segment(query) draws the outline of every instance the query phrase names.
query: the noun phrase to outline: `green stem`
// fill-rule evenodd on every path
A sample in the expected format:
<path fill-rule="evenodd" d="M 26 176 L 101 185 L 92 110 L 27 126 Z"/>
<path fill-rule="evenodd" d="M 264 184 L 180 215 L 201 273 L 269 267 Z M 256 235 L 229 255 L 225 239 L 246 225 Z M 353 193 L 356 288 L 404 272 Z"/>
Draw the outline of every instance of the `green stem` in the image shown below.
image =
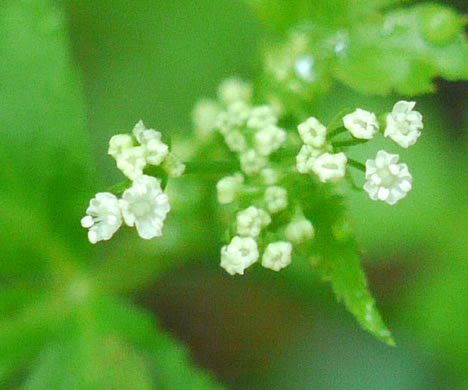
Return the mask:
<path fill-rule="evenodd" d="M 340 127 L 336 129 L 327 134 L 327 138 L 330 139 L 331 139 L 338 135 L 347 131 L 344 127 Z"/>
<path fill-rule="evenodd" d="M 342 141 L 338 141 L 331 144 L 335 147 L 342 147 L 359 145 L 365 143 L 369 141 L 367 140 L 357 140 L 353 139 L 353 140 Z"/>
<path fill-rule="evenodd" d="M 348 158 L 348 164 L 353 167 L 365 173 L 366 169 L 365 165 L 355 160 L 351 159 Z"/>

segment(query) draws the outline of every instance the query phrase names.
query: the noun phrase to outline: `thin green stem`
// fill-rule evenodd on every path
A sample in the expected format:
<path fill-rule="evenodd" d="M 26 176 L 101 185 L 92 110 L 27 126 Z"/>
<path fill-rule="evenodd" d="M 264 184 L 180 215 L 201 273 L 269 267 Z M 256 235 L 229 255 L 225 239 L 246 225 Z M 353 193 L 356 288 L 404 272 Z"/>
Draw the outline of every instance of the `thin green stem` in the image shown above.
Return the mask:
<path fill-rule="evenodd" d="M 359 145 L 365 143 L 369 141 L 367 140 L 358 140 L 352 139 L 354 140 L 340 141 L 334 142 L 331 144 L 335 147 L 342 147 Z"/>
<path fill-rule="evenodd" d="M 334 137 L 347 131 L 344 127 L 339 127 L 327 134 L 327 138 L 330 139 L 334 138 Z"/>
<path fill-rule="evenodd" d="M 355 168 L 365 173 L 366 169 L 365 165 L 355 160 L 348 158 L 348 163 L 350 166 Z"/>

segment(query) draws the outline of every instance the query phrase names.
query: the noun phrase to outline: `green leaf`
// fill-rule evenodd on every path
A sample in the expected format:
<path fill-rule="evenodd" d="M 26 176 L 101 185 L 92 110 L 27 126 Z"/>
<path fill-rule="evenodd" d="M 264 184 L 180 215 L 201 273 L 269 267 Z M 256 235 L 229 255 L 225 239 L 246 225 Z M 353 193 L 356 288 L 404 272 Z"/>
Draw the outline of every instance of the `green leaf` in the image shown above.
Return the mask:
<path fill-rule="evenodd" d="M 153 381 L 157 389 L 198 389 L 202 390 L 220 389 L 224 388 L 213 380 L 209 374 L 192 363 L 190 355 L 185 347 L 162 330 L 150 314 L 122 300 L 116 300 L 112 298 L 104 298 L 97 302 L 95 308 L 97 318 L 101 333 L 118 335 L 130 345 L 134 346 L 137 350 L 143 353 L 151 370 Z"/>
<path fill-rule="evenodd" d="M 384 95 L 394 91 L 401 94 L 410 95 L 433 92 L 435 88 L 432 81 L 436 77 L 443 77 L 449 80 L 468 79 L 468 65 L 466 61 L 468 54 L 468 45 L 460 18 L 448 7 L 426 4 L 403 9 L 394 10 L 387 13 L 384 20 L 369 21 L 358 24 L 350 31 L 349 44 L 347 55 L 338 58 L 334 72 L 339 80 L 361 92 Z M 443 31 L 444 38 L 435 42 L 430 28 L 434 13 L 442 15 L 449 13 L 454 13 L 454 21 L 448 20 L 450 31 Z"/>
<path fill-rule="evenodd" d="M 384 6 L 403 2 L 400 0 L 372 0 L 368 1 L 352 0 L 335 0 L 321 1 L 299 0 L 246 0 L 248 4 L 254 8 L 260 17 L 273 27 L 279 30 L 285 30 L 293 25 L 311 20 L 313 20 L 321 24 L 331 26 L 338 26 L 351 25 L 356 20 Z"/>
<path fill-rule="evenodd" d="M 316 229 L 316 235 L 311 248 L 312 257 L 309 256 L 312 263 L 318 270 L 324 280 L 330 282 L 337 299 L 344 302 L 345 306 L 355 317 L 362 327 L 387 344 L 394 345 L 393 338 L 384 323 L 376 307 L 375 302 L 369 290 L 366 277 L 360 263 L 359 252 L 349 222 L 346 217 L 341 197 L 333 194 L 333 187 L 321 191 L 302 191 L 306 194 L 302 200 L 305 216 L 312 221 Z M 314 196 L 309 195 L 314 192 Z"/>
<path fill-rule="evenodd" d="M 4 195 L 19 205 L 38 214 L 55 238 L 59 237 L 81 250 L 80 241 L 72 238 L 84 235 L 78 221 L 88 200 L 90 179 L 93 175 L 85 125 L 86 115 L 80 81 L 70 55 L 70 47 L 63 13 L 48 0 L 5 0 L 0 9 L 0 99 L 0 130 L 2 134 L 2 142 L 0 147 L 1 161 L 4 167 L 0 172 L 1 185 L 9 191 Z M 21 245 L 10 239 L 8 259 L 13 261 L 2 262 L 5 266 L 24 256 Z M 4 235 L 8 231 L 1 231 L 0 240 Z M 20 229 L 16 236 L 23 235 Z M 32 256 L 29 252 L 26 260 Z"/>

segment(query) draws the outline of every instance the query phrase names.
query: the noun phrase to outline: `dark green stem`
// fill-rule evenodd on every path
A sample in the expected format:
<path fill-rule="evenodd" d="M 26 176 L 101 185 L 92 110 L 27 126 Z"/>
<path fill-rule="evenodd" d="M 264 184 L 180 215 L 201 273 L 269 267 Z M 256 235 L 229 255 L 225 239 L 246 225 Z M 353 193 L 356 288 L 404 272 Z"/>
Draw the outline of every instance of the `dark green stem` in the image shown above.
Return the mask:
<path fill-rule="evenodd" d="M 360 140 L 352 139 L 354 140 L 340 141 L 334 142 L 331 144 L 335 147 L 342 147 L 359 145 L 365 143 L 369 141 L 367 140 Z"/>
<path fill-rule="evenodd" d="M 348 158 L 348 165 L 349 165 L 365 173 L 366 169 L 365 165 L 355 160 L 351 159 Z"/>
<path fill-rule="evenodd" d="M 347 131 L 344 127 L 339 127 L 332 131 L 327 134 L 327 138 L 330 139 L 331 139 L 338 135 Z"/>

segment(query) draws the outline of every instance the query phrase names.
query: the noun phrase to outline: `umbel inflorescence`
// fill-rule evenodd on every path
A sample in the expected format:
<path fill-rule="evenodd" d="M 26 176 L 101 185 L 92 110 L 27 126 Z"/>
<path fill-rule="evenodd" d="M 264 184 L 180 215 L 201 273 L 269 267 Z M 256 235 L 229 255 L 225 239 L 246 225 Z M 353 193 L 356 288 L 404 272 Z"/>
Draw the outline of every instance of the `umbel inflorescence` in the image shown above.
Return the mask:
<path fill-rule="evenodd" d="M 218 99 L 202 99 L 193 110 L 195 133 L 193 145 L 221 144 L 216 156 L 226 166 L 216 185 L 218 204 L 230 212 L 231 224 L 226 227 L 228 240 L 221 250 L 221 266 L 230 274 L 243 274 L 245 269 L 259 261 L 263 267 L 276 271 L 288 266 L 296 250 L 313 241 L 315 233 L 313 216 L 305 216 L 305 191 L 318 191 L 344 180 L 351 180 L 350 169 L 354 168 L 364 173 L 364 189 L 372 200 L 378 200 L 393 205 L 405 197 L 412 188 L 412 177 L 406 164 L 399 161 L 399 155 L 382 150 L 363 164 L 348 157 L 347 151 L 356 145 L 371 141 L 380 134 L 391 139 L 400 147 L 407 148 L 415 144 L 423 127 L 421 114 L 414 110 L 415 102 L 398 101 L 389 113 L 380 116 L 360 108 L 341 114 L 327 126 L 313 115 L 293 125 L 283 120 L 280 104 L 254 104 L 254 94 L 250 84 L 234 78 L 223 81 L 218 90 Z M 82 226 L 89 229 L 88 236 L 91 243 L 110 239 L 123 224 L 135 228 L 141 238 L 148 239 L 161 236 L 166 218 L 171 208 L 169 199 L 163 188 L 168 178 L 183 177 L 185 166 L 170 149 L 160 132 L 146 128 L 140 120 L 130 134 L 119 134 L 110 139 L 108 152 L 115 160 L 117 166 L 128 179 L 119 199 L 113 192 L 98 193 L 91 201 L 86 215 L 82 220 Z M 195 173 L 203 180 L 203 163 L 197 162 L 200 169 Z M 311 183 L 312 187 L 300 188 L 304 181 Z"/>

